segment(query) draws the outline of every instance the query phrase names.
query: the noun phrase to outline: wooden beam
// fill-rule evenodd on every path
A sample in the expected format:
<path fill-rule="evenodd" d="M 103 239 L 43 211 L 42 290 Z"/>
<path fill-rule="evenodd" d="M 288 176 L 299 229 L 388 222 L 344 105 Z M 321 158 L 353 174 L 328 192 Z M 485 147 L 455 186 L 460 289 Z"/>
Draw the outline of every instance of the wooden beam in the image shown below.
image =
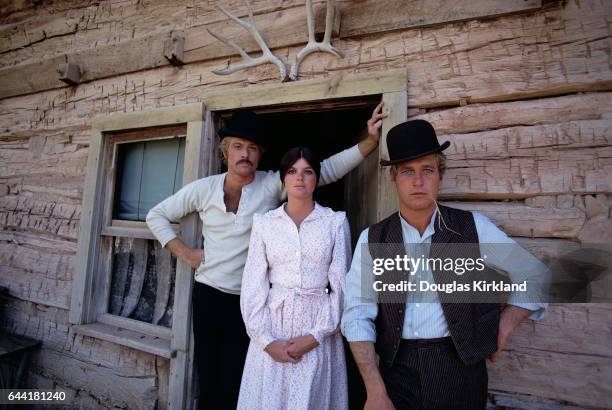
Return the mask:
<path fill-rule="evenodd" d="M 430 26 L 436 24 L 454 22 L 486 17 L 489 18 L 515 12 L 521 12 L 540 9 L 542 5 L 541 0 L 510 0 L 501 2 L 497 0 L 405 0 L 364 0 L 344 6 L 342 10 L 343 15 L 340 34 L 341 38 L 409 28 Z"/>
<path fill-rule="evenodd" d="M 489 388 L 493 390 L 500 390 L 556 399 L 564 404 L 557 409 L 567 408 L 568 403 L 576 404 L 576 408 L 604 408 L 609 406 L 609 399 L 612 394 L 612 386 L 609 382 L 612 372 L 612 361 L 609 356 L 589 355 L 581 352 L 575 353 L 554 350 L 540 349 L 531 346 L 523 347 L 513 347 L 510 342 L 506 350 L 501 353 L 496 363 L 488 363 L 489 379 Z M 584 344 L 590 343 L 591 339 L 585 339 Z M 555 333 L 555 339 L 559 338 L 559 333 Z M 538 408 L 556 408 L 545 406 Z M 514 334 L 508 339 L 513 340 Z M 571 369 L 567 369 L 570 362 Z"/>
<path fill-rule="evenodd" d="M 98 116 L 92 122 L 92 128 L 107 132 L 159 126 L 174 124 L 186 123 L 192 121 L 201 121 L 204 115 L 204 107 L 203 103 L 191 103 L 177 106 L 137 112 L 112 114 L 108 116 Z"/>
<path fill-rule="evenodd" d="M 75 333 L 107 341 L 113 343 L 125 346 L 169 359 L 171 356 L 170 344 L 169 340 L 149 335 L 130 329 L 117 327 L 101 323 L 94 323 L 92 324 L 80 325 L 72 327 Z"/>
<path fill-rule="evenodd" d="M 582 194 L 603 194 L 612 193 L 612 138 L 609 134 L 609 120 L 599 120 L 575 121 L 552 124 L 513 127 L 483 132 L 441 136 L 440 141 L 447 140 L 453 142 L 446 151 L 448 160 L 440 192 L 441 198 L 468 199 L 518 199 L 541 195 Z"/>
<path fill-rule="evenodd" d="M 395 126 L 406 121 L 407 117 L 407 92 L 393 92 L 383 94 L 384 107 L 383 112 L 388 114 L 388 117 L 384 119 L 381 131 L 381 136 L 379 146 L 379 159 L 389 159 L 386 137 L 390 129 Z M 377 221 L 384 219 L 392 213 L 398 210 L 398 201 L 395 187 L 392 183 L 389 172 L 389 168 L 378 165 L 378 189 L 377 212 Z"/>
<path fill-rule="evenodd" d="M 174 298 L 171 348 L 172 356 L 169 380 L 168 409 L 183 409 L 188 407 L 191 395 L 188 390 L 190 374 L 190 361 L 194 360 L 190 353 L 191 329 L 192 314 L 191 307 L 194 270 L 186 263 L 178 258 L 176 268 L 175 295 L 181 295 Z M 213 132 L 211 113 L 206 111 L 205 121 L 193 121 L 188 123 L 185 150 L 185 166 L 183 174 L 183 185 L 208 175 L 207 168 L 208 164 L 204 163 L 210 152 L 216 152 L 215 139 L 210 137 Z M 181 238 L 188 246 L 196 247 L 201 233 L 198 229 L 198 213 L 193 213 L 181 219 Z"/>
<path fill-rule="evenodd" d="M 164 339 L 170 341 L 172 336 L 170 327 L 168 328 L 137 320 L 106 313 L 98 317 L 98 322 L 112 326 L 137 331 L 144 334 Z"/>
<path fill-rule="evenodd" d="M 76 324 L 90 323 L 95 320 L 96 314 L 92 295 L 94 278 L 93 272 L 99 255 L 99 239 L 98 232 L 100 228 L 103 203 L 102 195 L 103 189 L 103 179 L 104 136 L 100 130 L 93 129 L 90 142 L 83 196 L 83 205 L 81 210 L 80 227 L 74 271 L 76 272 L 73 282 L 73 286 L 69 319 L 71 323 Z"/>
<path fill-rule="evenodd" d="M 612 72 L 609 68 L 609 47 L 606 11 L 599 1 L 587 2 L 588 8 L 582 3 L 569 2 L 535 13 L 516 15 L 488 21 L 478 21 L 420 30 L 406 30 L 381 36 L 364 37 L 341 45 L 348 55 L 345 60 L 314 58 L 309 64 L 311 76 L 323 76 L 330 72 L 344 73 L 358 71 L 379 72 L 395 67 L 405 68 L 409 74 L 408 99 L 410 107 L 431 107 L 459 105 L 460 98 L 468 102 L 467 108 L 477 101 L 494 102 L 589 91 L 612 90 Z M 276 81 L 275 76 L 264 70 L 254 69 L 247 78 L 243 72 L 221 79 L 210 72 L 214 65 L 207 64 L 189 64 L 189 70 L 179 73 L 172 67 L 148 71 L 80 85 L 71 93 L 60 90 L 13 99 L 0 100 L 0 119 L 5 126 L 0 131 L 1 135 L 26 132 L 43 132 L 49 128 L 82 126 L 89 123 L 94 113 L 129 112 L 173 105 L 183 101 L 194 101 L 209 93 L 231 92 L 238 86 L 249 86 L 254 82 Z M 514 109 L 514 115 L 521 116 L 526 110 Z M 28 110 L 21 107 L 37 107 Z"/>
<path fill-rule="evenodd" d="M 341 98 L 371 95 L 406 90 L 407 84 L 407 74 L 405 69 L 394 69 L 380 72 L 338 75 L 327 78 L 307 80 L 292 83 L 263 85 L 208 94 L 205 99 L 207 109 L 213 111 L 233 109 L 247 107 L 255 107 Z"/>
<path fill-rule="evenodd" d="M 449 139 L 453 139 L 453 134 L 461 134 L 501 129 L 516 126 L 524 126 L 544 124 L 553 124 L 577 120 L 604 120 L 608 117 L 612 103 L 612 92 L 581 94 L 512 102 L 500 102 L 493 104 L 471 104 L 466 106 L 432 111 L 425 114 L 412 117 L 426 120 L 432 123 L 438 135 L 450 134 Z M 512 138 L 521 138 L 516 135 Z M 584 140 L 589 136 L 583 136 Z M 563 137 L 561 142 L 567 138 Z"/>
<path fill-rule="evenodd" d="M 503 2 L 492 0 L 481 0 L 474 2 L 462 0 L 458 6 L 449 0 L 439 0 L 433 3 L 422 1 L 412 1 L 412 7 L 398 1 L 396 6 L 370 0 L 359 6 L 352 5 L 342 8 L 343 18 L 340 34 L 341 38 L 407 28 L 412 28 L 460 20 L 488 17 L 515 12 L 540 8 L 541 0 L 510 0 Z M 169 65 L 170 61 L 165 56 L 165 47 L 175 34 L 169 31 L 101 47 L 92 47 L 66 55 L 70 61 L 82 67 L 81 83 L 132 72 Z M 242 45 L 247 52 L 260 50 L 253 39 L 240 28 L 225 21 L 218 21 L 210 24 L 193 27 L 185 30 L 184 54 L 181 60 L 184 64 L 232 56 L 236 52 L 216 40 L 206 31 L 209 29 Z M 50 58 L 0 69 L 0 98 L 26 94 L 66 86 L 56 76 L 48 74 L 65 62 L 66 52 Z M 256 15 L 256 23 L 271 50 L 307 42 L 306 11 L 303 5 Z M 323 27 L 325 5 L 318 4 L 315 8 L 317 27 Z M 419 11 L 422 15 L 415 19 L 414 6 L 422 4 Z"/>
<path fill-rule="evenodd" d="M 540 208 L 530 207 L 518 202 L 461 202 L 453 201 L 442 204 L 461 209 L 480 212 L 488 217 L 501 229 L 509 235 L 514 236 L 532 238 L 542 237 L 547 238 L 564 238 L 575 239 L 586 221 L 585 211 L 576 207 L 566 208 Z"/>

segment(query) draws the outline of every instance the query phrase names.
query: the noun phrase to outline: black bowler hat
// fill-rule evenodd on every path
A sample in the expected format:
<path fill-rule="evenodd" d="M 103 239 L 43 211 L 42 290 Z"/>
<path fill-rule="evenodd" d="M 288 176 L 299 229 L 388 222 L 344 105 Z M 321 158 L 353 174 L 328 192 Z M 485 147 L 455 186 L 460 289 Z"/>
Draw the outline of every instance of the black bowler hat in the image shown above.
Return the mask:
<path fill-rule="evenodd" d="M 441 151 L 445 149 L 451 144 L 447 141 L 440 145 L 433 127 L 429 122 L 421 119 L 404 122 L 393 127 L 387 134 L 387 145 L 389 156 L 389 160 L 380 160 L 381 166 L 387 166 L 410 160 Z"/>
<path fill-rule="evenodd" d="M 264 145 L 259 130 L 259 124 L 257 114 L 249 110 L 240 110 L 234 112 L 226 122 L 224 128 L 219 129 L 219 134 L 222 139 L 229 136 L 233 137 L 237 137 L 249 140 L 263 147 Z"/>

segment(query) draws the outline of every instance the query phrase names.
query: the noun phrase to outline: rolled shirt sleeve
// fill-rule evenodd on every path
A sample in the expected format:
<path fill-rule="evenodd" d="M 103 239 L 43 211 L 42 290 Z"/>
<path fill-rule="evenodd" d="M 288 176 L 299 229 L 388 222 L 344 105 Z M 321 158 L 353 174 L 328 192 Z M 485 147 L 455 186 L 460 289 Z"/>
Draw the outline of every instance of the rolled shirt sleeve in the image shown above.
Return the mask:
<path fill-rule="evenodd" d="M 171 221 L 176 221 L 188 214 L 199 210 L 202 202 L 201 196 L 203 192 L 208 190 L 208 181 L 205 179 L 201 179 L 186 185 L 174 194 L 158 204 L 149 211 L 146 217 L 146 224 L 164 248 L 168 242 L 177 237 L 177 235 L 171 225 Z"/>
<path fill-rule="evenodd" d="M 506 272 L 514 283 L 525 281 L 533 288 L 537 288 L 529 295 L 534 301 L 525 301 L 524 297 L 513 294 L 509 297 L 508 304 L 527 309 L 533 313 L 528 317 L 533 320 L 538 320 L 544 317 L 548 309 L 548 303 L 545 302 L 548 289 L 550 283 L 551 273 L 547 266 L 509 237 L 485 216 L 478 212 L 473 212 L 475 222 L 481 248 L 481 252 L 487 256 L 486 264 L 492 268 Z M 513 245 L 506 248 L 498 244 L 506 244 Z"/>
<path fill-rule="evenodd" d="M 349 342 L 365 341 L 370 342 L 376 342 L 376 330 L 374 322 L 378 313 L 377 296 L 372 286 L 374 279 L 372 272 L 373 263 L 367 246 L 368 228 L 361 233 L 357 243 L 350 268 L 346 278 L 344 307 L 344 311 L 341 323 L 341 329 L 343 334 Z"/>

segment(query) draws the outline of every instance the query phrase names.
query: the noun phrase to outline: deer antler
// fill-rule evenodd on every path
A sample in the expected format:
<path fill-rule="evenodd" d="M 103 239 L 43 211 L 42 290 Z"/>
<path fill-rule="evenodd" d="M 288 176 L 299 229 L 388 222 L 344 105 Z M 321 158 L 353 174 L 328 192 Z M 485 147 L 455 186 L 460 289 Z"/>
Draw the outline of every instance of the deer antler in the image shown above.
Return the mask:
<path fill-rule="evenodd" d="M 245 22 L 230 13 L 220 5 L 216 7 L 227 16 L 249 32 L 255 40 L 261 49 L 263 53 L 260 57 L 254 58 L 250 57 L 245 51 L 232 40 L 220 36 L 207 29 L 212 36 L 234 49 L 242 56 L 243 62 L 234 66 L 219 70 L 214 70 L 213 73 L 220 75 L 227 75 L 243 69 L 267 63 L 272 63 L 277 65 L 279 69 L 281 81 L 285 81 L 287 74 L 287 70 L 283 61 L 272 53 L 259 32 L 256 27 L 252 9 L 248 1 L 249 0 L 245 0 L 249 15 L 250 22 Z"/>
<path fill-rule="evenodd" d="M 335 7 L 335 0 L 327 0 L 326 18 L 324 38 L 322 42 L 317 42 L 315 39 L 315 23 L 314 14 L 312 6 L 312 0 L 306 0 L 308 33 L 309 39 L 307 44 L 296 56 L 293 64 L 291 68 L 290 76 L 291 80 L 296 80 L 298 77 L 298 69 L 300 64 L 305 57 L 310 54 L 318 51 L 331 53 L 338 57 L 342 58 L 344 54 L 341 50 L 331 45 L 331 38 L 334 21 Z"/>

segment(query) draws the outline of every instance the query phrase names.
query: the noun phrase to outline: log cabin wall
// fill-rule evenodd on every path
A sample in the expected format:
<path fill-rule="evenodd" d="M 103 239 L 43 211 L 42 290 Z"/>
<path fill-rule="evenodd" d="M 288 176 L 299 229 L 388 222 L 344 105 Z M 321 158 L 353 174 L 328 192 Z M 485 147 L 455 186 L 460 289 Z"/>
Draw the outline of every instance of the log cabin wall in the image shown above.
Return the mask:
<path fill-rule="evenodd" d="M 72 332 L 68 316 L 91 122 L 95 116 L 168 107 L 205 100 L 207 93 L 279 81 L 276 67 L 269 64 L 221 77 L 210 72 L 240 60 L 231 50 L 205 33 L 209 27 L 255 49 L 252 41 L 207 1 L 58 1 L 4 2 L 0 14 L 0 220 L 0 285 L 9 289 L 0 320 L 0 329 L 42 340 L 43 348 L 33 358 L 28 381 L 32 388 L 59 388 L 70 391 L 79 407 L 164 408 L 167 392 L 169 360 Z M 452 141 L 441 196 L 448 204 L 481 211 L 538 255 L 554 254 L 556 247 L 601 240 L 611 242 L 612 174 L 612 96 L 611 37 L 612 7 L 607 0 L 529 1 L 514 10 L 487 16 L 495 1 L 472 1 L 469 9 L 443 7 L 454 2 L 439 1 L 427 8 L 424 1 L 339 1 L 342 17 L 338 34 L 331 42 L 347 54 L 342 60 L 324 53 L 310 56 L 300 66 L 300 80 L 400 68 L 408 70 L 408 116 L 432 121 L 441 139 Z M 546 320 L 521 324 L 498 362 L 490 365 L 490 406 L 528 408 L 608 408 L 612 397 L 612 306 L 603 304 L 552 306 Z M 254 0 L 252 4 L 259 27 L 274 53 L 290 62 L 307 40 L 304 1 Z M 162 54 L 165 39 L 185 37 L 184 66 L 171 66 Z M 58 80 L 57 67 L 67 61 L 81 66 L 82 84 L 70 87 Z M 245 16 L 244 4 L 237 0 L 221 2 L 234 14 Z"/>

